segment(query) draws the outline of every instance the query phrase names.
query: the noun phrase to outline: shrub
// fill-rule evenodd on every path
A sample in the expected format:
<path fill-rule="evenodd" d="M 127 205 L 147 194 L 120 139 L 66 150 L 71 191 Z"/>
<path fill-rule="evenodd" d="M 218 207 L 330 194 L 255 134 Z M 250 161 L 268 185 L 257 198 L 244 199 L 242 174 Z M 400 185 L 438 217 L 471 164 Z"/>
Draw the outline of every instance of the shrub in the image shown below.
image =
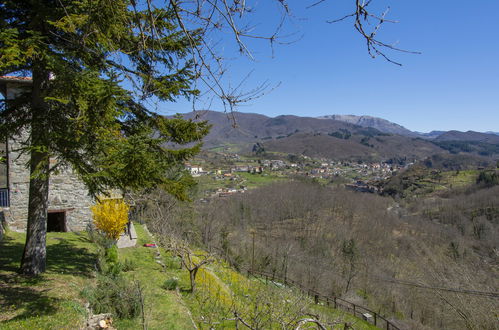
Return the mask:
<path fill-rule="evenodd" d="M 118 249 L 116 245 L 111 245 L 110 247 L 102 249 L 101 250 L 98 260 L 99 269 L 102 274 L 108 276 L 115 277 L 119 276 L 123 269 L 123 264 L 119 262 L 118 257 Z"/>
<path fill-rule="evenodd" d="M 180 258 L 179 258 L 176 256 L 166 256 L 165 259 L 166 267 L 170 269 L 181 269 L 182 267 Z"/>
<path fill-rule="evenodd" d="M 97 228 L 106 234 L 109 239 L 117 240 L 124 231 L 125 227 L 128 222 L 128 216 L 129 206 L 121 199 L 108 199 L 106 200 L 102 200 L 91 208 L 93 215 L 94 223 Z"/>
<path fill-rule="evenodd" d="M 105 275 L 112 277 L 116 277 L 120 275 L 123 270 L 123 264 L 119 262 L 115 262 L 117 263 L 106 263 L 104 267 L 102 269 L 102 273 Z"/>
<path fill-rule="evenodd" d="M 121 319 L 131 318 L 139 316 L 141 312 L 142 294 L 139 286 L 135 283 L 128 280 L 122 276 L 115 277 L 103 276 L 99 276 L 95 287 L 88 287 L 83 290 L 82 295 L 89 303 L 92 309 L 93 313 L 97 314 L 104 313 L 111 313 Z"/>
<path fill-rule="evenodd" d="M 116 245 L 112 245 L 112 246 L 106 249 L 105 258 L 106 256 L 106 262 L 109 263 L 117 263 L 118 261 L 118 249 Z"/>
<path fill-rule="evenodd" d="M 179 282 L 178 278 L 174 277 L 169 279 L 168 279 L 163 283 L 162 287 L 166 290 L 175 290 L 178 286 L 178 282 Z"/>
<path fill-rule="evenodd" d="M 137 265 L 133 260 L 129 259 L 125 259 L 125 260 L 122 265 L 122 270 L 123 272 L 127 272 L 135 270 L 137 267 Z"/>
<path fill-rule="evenodd" d="M 95 229 L 94 225 L 90 224 L 89 224 L 86 229 L 89 239 L 94 243 L 103 251 L 111 246 L 115 244 L 115 240 L 109 239 L 103 232 L 96 230 Z"/>

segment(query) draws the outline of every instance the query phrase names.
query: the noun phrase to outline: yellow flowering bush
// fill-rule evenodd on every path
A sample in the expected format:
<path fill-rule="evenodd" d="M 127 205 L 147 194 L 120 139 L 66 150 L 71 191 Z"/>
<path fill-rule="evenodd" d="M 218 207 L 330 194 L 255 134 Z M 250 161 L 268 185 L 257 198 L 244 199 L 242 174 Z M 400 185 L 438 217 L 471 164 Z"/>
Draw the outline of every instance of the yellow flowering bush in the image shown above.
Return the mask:
<path fill-rule="evenodd" d="M 124 232 L 126 224 L 128 223 L 128 219 L 129 205 L 126 204 L 123 199 L 106 199 L 99 202 L 91 208 L 94 223 L 97 228 L 105 233 L 108 238 L 115 240 Z"/>
<path fill-rule="evenodd" d="M 216 298 L 221 305 L 225 307 L 231 307 L 234 303 L 231 291 L 225 284 L 225 283 L 218 278 L 215 274 L 208 270 L 201 268 L 198 273 L 198 282 L 200 286 L 208 293 L 211 298 Z"/>

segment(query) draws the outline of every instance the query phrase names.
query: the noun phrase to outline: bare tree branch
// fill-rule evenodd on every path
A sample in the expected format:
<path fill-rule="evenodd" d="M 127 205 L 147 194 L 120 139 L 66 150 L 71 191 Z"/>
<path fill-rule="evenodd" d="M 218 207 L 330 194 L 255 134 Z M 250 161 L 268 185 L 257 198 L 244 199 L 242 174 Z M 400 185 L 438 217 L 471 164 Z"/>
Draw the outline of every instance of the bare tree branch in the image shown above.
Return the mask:
<path fill-rule="evenodd" d="M 379 16 L 371 13 L 368 9 L 368 7 L 372 0 L 356 0 L 355 12 L 344 16 L 338 19 L 327 21 L 329 23 L 337 23 L 353 17 L 354 19 L 354 27 L 365 40 L 369 55 L 373 58 L 380 56 L 389 62 L 399 66 L 403 65 L 402 64 L 393 60 L 385 53 L 384 49 L 387 49 L 405 53 L 416 54 L 420 54 L 420 52 L 415 51 L 411 51 L 396 47 L 394 44 L 389 44 L 379 40 L 376 36 L 383 24 L 387 22 L 390 23 L 399 23 L 396 21 L 387 19 L 386 17 L 390 10 L 390 6 Z M 371 25 L 373 20 L 375 23 L 371 31 L 367 31 L 366 27 Z"/>

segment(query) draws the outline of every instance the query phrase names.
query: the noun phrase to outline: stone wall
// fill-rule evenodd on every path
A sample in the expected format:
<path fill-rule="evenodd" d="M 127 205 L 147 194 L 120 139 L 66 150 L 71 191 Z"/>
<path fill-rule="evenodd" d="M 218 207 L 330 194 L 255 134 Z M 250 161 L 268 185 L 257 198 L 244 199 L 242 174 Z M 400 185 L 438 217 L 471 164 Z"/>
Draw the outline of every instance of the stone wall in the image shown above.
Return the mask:
<path fill-rule="evenodd" d="M 54 211 L 66 211 L 66 225 L 68 231 L 78 231 L 86 229 L 87 225 L 92 221 L 90 207 L 95 201 L 88 195 L 88 191 L 83 183 L 77 177 L 71 168 L 61 170 L 58 174 L 52 174 L 50 178 L 49 187 L 49 212 Z M 29 171 L 26 166 L 29 160 L 29 154 L 22 154 L 19 150 L 21 146 L 21 140 L 19 139 L 10 139 L 8 143 L 8 176 L 10 195 L 10 208 L 5 210 L 7 224 L 10 229 L 17 231 L 24 231 L 26 227 L 28 211 Z M 54 165 L 56 161 L 51 159 L 51 165 Z"/>

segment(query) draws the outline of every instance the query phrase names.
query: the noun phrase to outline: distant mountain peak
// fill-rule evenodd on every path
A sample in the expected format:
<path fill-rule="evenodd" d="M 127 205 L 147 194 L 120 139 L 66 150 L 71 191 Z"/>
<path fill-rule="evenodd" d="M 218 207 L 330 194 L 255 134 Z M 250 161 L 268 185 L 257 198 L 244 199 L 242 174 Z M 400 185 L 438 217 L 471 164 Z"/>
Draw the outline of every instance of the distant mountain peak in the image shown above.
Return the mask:
<path fill-rule="evenodd" d="M 404 127 L 400 125 L 381 118 L 371 116 L 363 115 L 360 116 L 356 115 L 342 115 L 335 114 L 331 115 L 327 115 L 318 117 L 320 119 L 330 119 L 345 122 L 356 125 L 364 127 L 371 127 L 385 133 L 396 134 L 407 136 L 414 137 L 418 136 L 418 134 L 409 130 Z"/>

